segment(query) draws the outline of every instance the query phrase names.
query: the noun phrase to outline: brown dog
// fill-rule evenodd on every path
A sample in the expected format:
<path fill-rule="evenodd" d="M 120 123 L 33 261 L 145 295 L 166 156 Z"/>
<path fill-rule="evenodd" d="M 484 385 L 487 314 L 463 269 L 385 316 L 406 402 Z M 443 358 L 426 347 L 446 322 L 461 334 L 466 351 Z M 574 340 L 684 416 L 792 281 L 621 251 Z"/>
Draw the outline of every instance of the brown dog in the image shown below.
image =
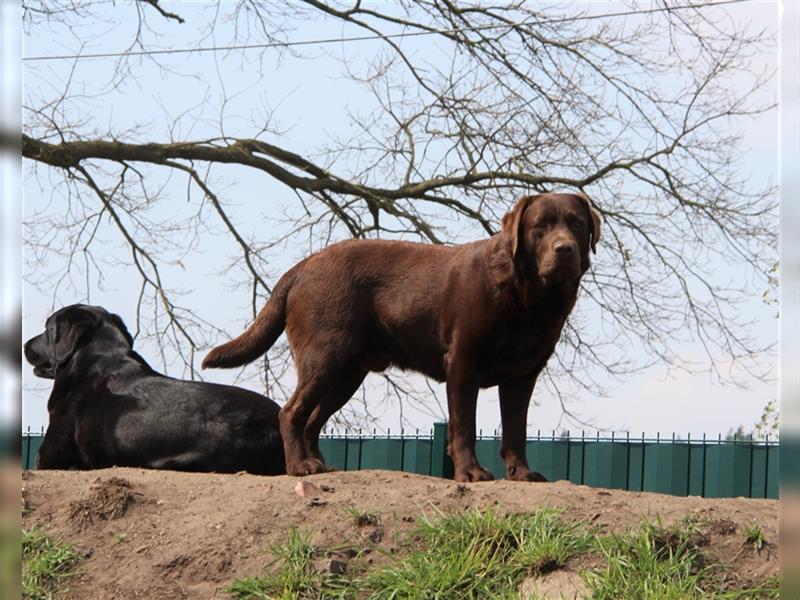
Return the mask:
<path fill-rule="evenodd" d="M 595 251 L 600 231 L 600 216 L 584 194 L 548 194 L 523 197 L 502 220 L 502 231 L 486 240 L 450 247 L 396 241 L 352 240 L 335 244 L 298 263 L 280 279 L 256 320 L 241 336 L 210 351 L 202 367 L 234 367 L 253 360 L 270 348 L 285 328 L 297 367 L 298 387 L 279 415 L 288 474 L 304 475 L 327 470 L 318 445 L 318 436 L 327 419 L 350 399 L 369 371 L 382 371 L 391 365 L 420 372 L 446 384 L 449 414 L 449 448 L 457 481 L 490 480 L 493 476 L 479 465 L 475 453 L 477 396 L 479 389 L 498 385 L 502 425 L 501 451 L 509 479 L 539 481 L 545 478 L 529 469 L 525 452 L 527 410 L 537 376 L 552 353 L 566 319 L 575 302 L 581 276 L 589 268 L 589 250 Z"/>

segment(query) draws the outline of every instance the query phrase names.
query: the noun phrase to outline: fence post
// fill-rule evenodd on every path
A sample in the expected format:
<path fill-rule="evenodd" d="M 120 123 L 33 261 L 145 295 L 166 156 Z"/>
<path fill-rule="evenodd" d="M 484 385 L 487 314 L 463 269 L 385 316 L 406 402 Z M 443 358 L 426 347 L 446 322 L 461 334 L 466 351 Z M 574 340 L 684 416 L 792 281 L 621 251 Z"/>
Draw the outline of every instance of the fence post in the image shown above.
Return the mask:
<path fill-rule="evenodd" d="M 585 466 L 585 432 L 583 429 L 581 432 L 581 465 L 580 484 L 582 485 L 584 484 Z"/>
<path fill-rule="evenodd" d="M 346 471 L 348 470 L 348 464 L 349 442 L 349 434 L 348 429 L 344 429 L 344 449 L 345 447 L 344 454 L 344 465 L 343 470 Z"/>
<path fill-rule="evenodd" d="M 701 481 L 701 496 L 705 498 L 706 486 L 706 455 L 707 451 L 706 444 L 706 433 L 703 433 L 702 444 L 702 458 Z"/>
<path fill-rule="evenodd" d="M 628 430 L 626 433 L 626 472 L 625 489 L 630 491 L 630 482 L 631 458 L 630 437 L 630 433 Z"/>
<path fill-rule="evenodd" d="M 687 458 L 686 481 L 687 479 L 686 488 L 686 494 L 687 498 L 690 494 L 691 484 L 691 432 L 687 432 Z"/>
<path fill-rule="evenodd" d="M 749 455 L 749 476 L 748 497 L 753 499 L 753 477 L 754 455 L 754 442 L 751 436 L 749 444 L 750 448 Z"/>
<path fill-rule="evenodd" d="M 570 432 L 571 431 L 567 430 L 566 463 L 566 477 L 567 481 L 570 481 L 570 467 L 571 449 Z"/>
<path fill-rule="evenodd" d="M 431 475 L 443 478 L 451 479 L 454 478 L 454 466 L 451 458 L 447 452 L 448 439 L 447 438 L 447 430 L 448 426 L 447 422 L 438 422 L 434 424 L 432 451 L 432 462 Z"/>
<path fill-rule="evenodd" d="M 31 443 L 31 433 L 30 426 L 28 426 L 27 435 L 27 442 L 26 455 L 25 468 L 30 470 L 31 461 L 30 463 Z"/>
<path fill-rule="evenodd" d="M 642 442 L 641 465 L 641 470 L 640 491 L 644 491 L 645 475 L 645 462 L 646 450 L 645 431 L 642 431 Z"/>
<path fill-rule="evenodd" d="M 765 443 L 765 476 L 764 491 L 763 498 L 768 498 L 769 469 L 769 434 L 766 434 Z"/>
<path fill-rule="evenodd" d="M 359 427 L 358 434 L 358 445 L 357 466 L 357 470 L 361 470 L 362 456 L 362 450 L 363 440 L 362 431 Z"/>

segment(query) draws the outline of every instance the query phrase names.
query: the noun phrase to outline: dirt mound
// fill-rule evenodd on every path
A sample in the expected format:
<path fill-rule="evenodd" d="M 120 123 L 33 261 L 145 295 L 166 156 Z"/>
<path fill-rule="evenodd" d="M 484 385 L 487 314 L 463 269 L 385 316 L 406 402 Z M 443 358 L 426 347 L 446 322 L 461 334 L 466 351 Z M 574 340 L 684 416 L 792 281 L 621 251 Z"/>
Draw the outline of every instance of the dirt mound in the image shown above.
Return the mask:
<path fill-rule="evenodd" d="M 638 528 L 643 519 L 669 526 L 689 516 L 703 525 L 689 542 L 701 547 L 710 560 L 731 565 L 726 582 L 731 588 L 743 583 L 761 581 L 779 570 L 773 546 L 777 543 L 778 504 L 775 500 L 682 498 L 657 494 L 596 489 L 564 482 L 529 484 L 500 481 L 466 484 L 399 472 L 371 471 L 329 473 L 306 478 L 321 490 L 315 497 L 301 498 L 295 492 L 297 478 L 168 472 L 118 468 L 98 471 L 35 471 L 23 473 L 25 505 L 24 528 L 37 527 L 62 537 L 87 556 L 63 597 L 78 599 L 197 599 L 229 597 L 222 589 L 235 579 L 263 573 L 275 543 L 284 540 L 290 527 L 310 533 L 317 546 L 336 549 L 319 568 L 338 569 L 354 554 L 368 555 L 375 565 L 390 562 L 404 534 L 415 528 L 421 518 L 475 508 L 517 513 L 531 512 L 542 506 L 558 507 L 566 519 L 585 521 L 609 533 Z M 569 586 L 579 587 L 573 564 L 567 570 L 555 571 L 533 586 Z M 759 548 L 746 541 L 745 530 L 756 529 L 764 536 Z M 660 541 L 666 548 L 678 542 L 667 537 Z"/>
<path fill-rule="evenodd" d="M 120 518 L 125 515 L 130 505 L 134 500 L 134 494 L 130 482 L 119 477 L 112 477 L 108 479 L 96 478 L 90 486 L 90 493 L 87 498 L 71 501 L 69 505 L 69 519 L 82 528 L 92 524 L 97 519 L 107 520 Z"/>

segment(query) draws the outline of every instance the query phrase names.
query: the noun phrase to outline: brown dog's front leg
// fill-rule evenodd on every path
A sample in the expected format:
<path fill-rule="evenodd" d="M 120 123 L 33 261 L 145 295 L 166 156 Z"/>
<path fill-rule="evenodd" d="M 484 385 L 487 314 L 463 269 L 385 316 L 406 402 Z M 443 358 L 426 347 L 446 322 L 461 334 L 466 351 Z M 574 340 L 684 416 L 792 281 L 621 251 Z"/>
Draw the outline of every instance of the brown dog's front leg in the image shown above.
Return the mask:
<path fill-rule="evenodd" d="M 479 481 L 486 481 L 494 479 L 491 473 L 480 466 L 475 453 L 476 431 L 475 421 L 478 391 L 478 386 L 472 375 L 473 370 L 462 365 L 450 366 L 448 373 L 446 387 L 447 391 L 449 416 L 448 435 L 448 453 L 454 462 L 455 480 L 460 482 Z"/>
<path fill-rule="evenodd" d="M 500 453 L 506 465 L 507 473 L 507 479 L 519 481 L 548 481 L 540 473 L 531 471 L 528 465 L 526 454 L 526 442 L 527 412 L 536 378 L 533 374 L 514 379 L 499 385 L 499 395 L 502 424 L 502 440 Z"/>

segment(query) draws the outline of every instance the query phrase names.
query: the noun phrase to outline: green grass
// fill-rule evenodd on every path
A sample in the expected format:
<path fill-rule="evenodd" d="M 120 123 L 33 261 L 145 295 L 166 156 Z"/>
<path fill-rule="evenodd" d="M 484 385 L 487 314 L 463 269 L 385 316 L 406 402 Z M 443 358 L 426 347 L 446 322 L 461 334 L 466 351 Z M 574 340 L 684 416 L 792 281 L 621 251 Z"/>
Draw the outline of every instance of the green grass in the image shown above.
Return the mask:
<path fill-rule="evenodd" d="M 287 542 L 273 548 L 276 559 L 268 568 L 267 575 L 238 580 L 227 589 L 237 600 L 300 598 L 368 598 L 377 600 L 395 598 L 455 599 L 484 598 L 514 598 L 523 578 L 563 566 L 571 556 L 591 549 L 594 536 L 585 528 L 563 522 L 555 510 L 541 509 L 534 513 L 521 515 L 499 515 L 493 512 L 470 511 L 456 516 L 438 515 L 431 519 L 424 519 L 404 543 L 404 553 L 391 564 L 363 575 L 350 574 L 341 576 L 322 575 L 313 569 L 312 560 L 325 553 L 310 544 L 308 537 L 291 529 Z M 358 511 L 351 511 L 356 525 L 361 521 Z"/>
<path fill-rule="evenodd" d="M 767 544 L 766 539 L 761 529 L 757 524 L 744 529 L 745 543 L 751 546 L 756 552 L 760 552 L 765 546 Z"/>
<path fill-rule="evenodd" d="M 702 553 L 690 540 L 688 533 L 683 530 L 667 533 L 659 526 L 644 523 L 639 531 L 621 535 L 613 534 L 598 540 L 598 547 L 605 564 L 604 570 L 585 574 L 585 580 L 595 600 L 615 600 L 634 597 L 638 600 L 689 600 L 708 597 L 701 585 L 704 570 Z"/>
<path fill-rule="evenodd" d="M 21 570 L 21 550 L 19 530 L 19 525 L 0 518 L 0 591 L 0 598 L 8 598 L 19 597 L 20 592 L 19 585 L 19 578 Z"/>
<path fill-rule="evenodd" d="M 371 526 L 376 527 L 380 525 L 380 516 L 374 513 L 362 511 L 353 506 L 347 508 L 347 512 L 349 513 L 353 520 L 354 525 L 358 527 Z"/>
<path fill-rule="evenodd" d="M 659 523 L 643 523 L 638 531 L 600 538 L 597 545 L 605 565 L 604 569 L 583 574 L 591 593 L 591 598 L 598 600 L 611 600 L 633 598 L 640 600 L 688 600 L 701 599 L 728 600 L 778 598 L 779 578 L 773 577 L 750 589 L 723 590 L 718 575 L 725 570 L 725 565 L 709 564 L 701 546 L 709 540 L 702 530 L 702 520 L 691 514 L 668 529 Z M 748 543 L 756 543 L 748 538 Z"/>
<path fill-rule="evenodd" d="M 322 587 L 322 576 L 313 570 L 311 562 L 319 554 L 319 550 L 312 545 L 309 536 L 291 528 L 287 540 L 272 547 L 272 552 L 276 558 L 267 568 L 279 563 L 280 567 L 262 577 L 249 577 L 235 581 L 227 590 L 235 599 L 280 599 L 309 598 L 317 596 L 316 592 Z"/>
<path fill-rule="evenodd" d="M 314 568 L 314 561 L 326 555 L 326 550 L 312 545 L 310 536 L 291 529 L 285 542 L 271 548 L 275 557 L 263 576 L 239 579 L 226 590 L 237 600 L 339 599 L 384 600 L 421 598 L 436 600 L 517 598 L 521 583 L 528 577 L 536 577 L 565 566 L 570 558 L 583 555 L 602 566 L 582 574 L 591 598 L 602 600 L 683 600 L 706 599 L 725 600 L 778 598 L 778 579 L 772 578 L 751 589 L 720 591 L 722 566 L 709 564 L 702 548 L 709 541 L 702 518 L 692 514 L 668 528 L 658 523 L 643 523 L 637 530 L 604 536 L 584 524 L 564 521 L 557 510 L 542 508 L 532 513 L 503 515 L 490 511 L 473 510 L 451 516 L 440 513 L 425 518 L 398 544 L 397 553 L 383 553 L 392 562 L 369 570 L 361 555 L 352 560 L 345 575 L 323 574 Z M 379 516 L 348 508 L 355 525 L 380 523 Z"/>
<path fill-rule="evenodd" d="M 22 584 L 24 597 L 30 600 L 48 600 L 56 597 L 64 582 L 74 574 L 74 568 L 80 558 L 79 553 L 68 543 L 59 538 L 50 537 L 36 527 L 22 532 Z"/>

